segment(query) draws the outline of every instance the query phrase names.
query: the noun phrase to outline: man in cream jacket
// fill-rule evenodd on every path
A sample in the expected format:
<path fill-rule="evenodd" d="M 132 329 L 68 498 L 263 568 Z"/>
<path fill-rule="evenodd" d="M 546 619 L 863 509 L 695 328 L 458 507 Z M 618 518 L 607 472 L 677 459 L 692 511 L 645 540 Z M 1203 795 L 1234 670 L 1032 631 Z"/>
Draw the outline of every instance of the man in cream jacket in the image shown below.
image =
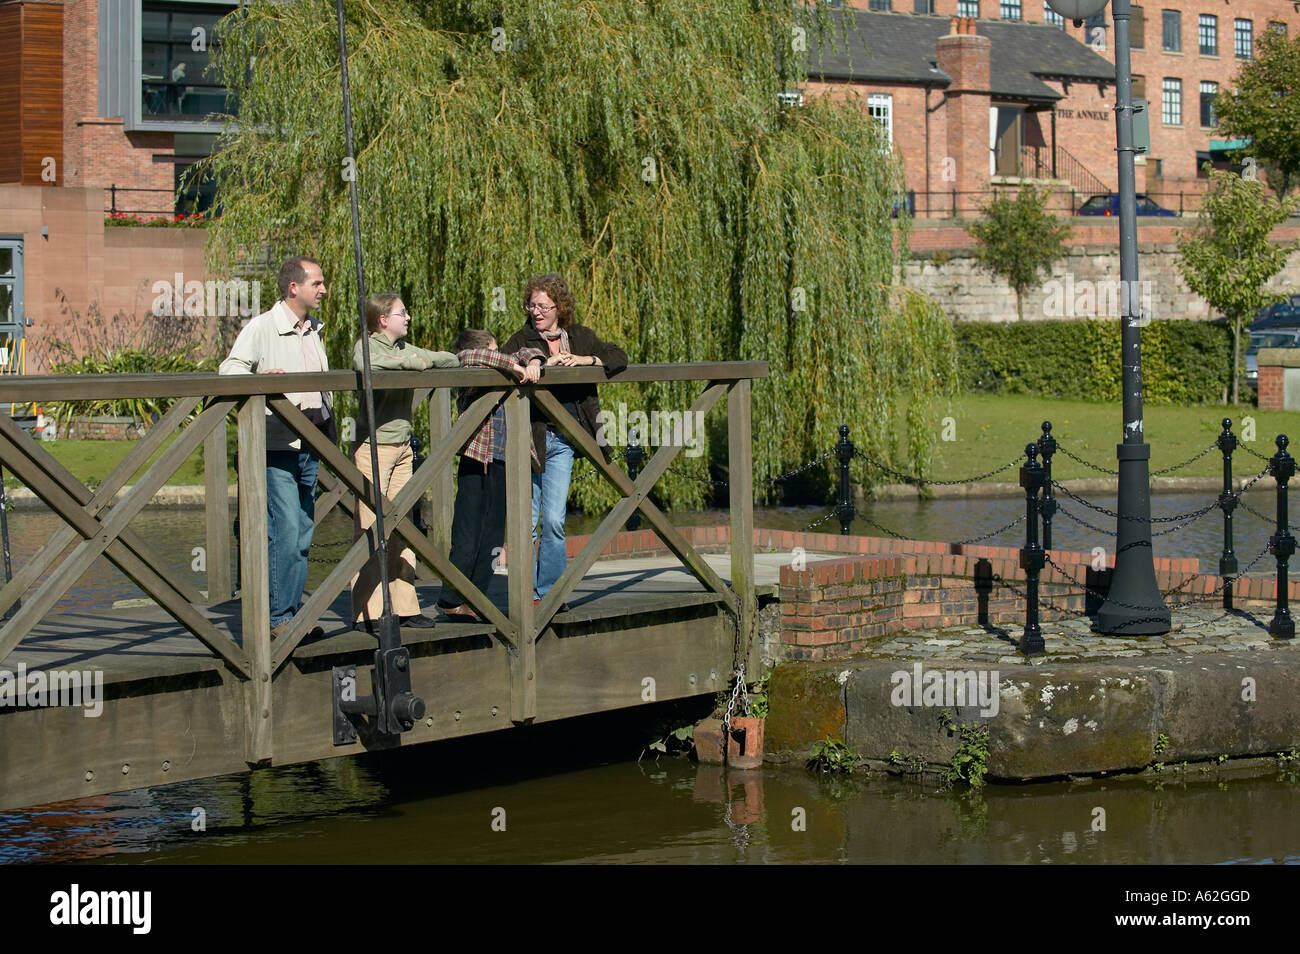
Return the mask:
<path fill-rule="evenodd" d="M 307 576 L 309 550 L 314 528 L 314 496 L 319 458 L 280 419 L 268 412 L 267 429 L 268 574 L 270 623 L 274 636 L 280 633 L 300 607 Z M 310 315 L 320 304 L 327 291 L 321 268 L 316 260 L 301 256 L 287 259 L 279 270 L 278 287 L 282 297 L 270 310 L 250 320 L 237 337 L 229 356 L 220 364 L 220 374 L 312 372 L 328 370 L 327 357 L 319 333 L 320 323 Z M 332 417 L 332 394 L 325 391 L 285 393 L 310 420 L 325 429 Z"/>

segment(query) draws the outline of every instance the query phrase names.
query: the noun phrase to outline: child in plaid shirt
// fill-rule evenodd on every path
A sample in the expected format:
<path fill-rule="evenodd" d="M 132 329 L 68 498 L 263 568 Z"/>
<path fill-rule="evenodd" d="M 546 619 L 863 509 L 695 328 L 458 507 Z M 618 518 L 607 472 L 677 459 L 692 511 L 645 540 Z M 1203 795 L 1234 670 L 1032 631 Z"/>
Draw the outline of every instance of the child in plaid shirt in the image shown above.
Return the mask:
<path fill-rule="evenodd" d="M 493 549 L 500 546 L 504 538 L 506 507 L 505 474 L 505 421 L 503 404 L 499 405 L 461 450 L 458 468 L 458 487 L 454 508 L 450 561 L 481 591 L 486 593 L 492 578 Z M 545 356 L 539 349 L 523 348 L 511 356 L 498 351 L 495 337 L 485 330 L 467 328 L 452 346 L 462 367 L 491 367 L 510 371 L 522 382 L 534 383 L 539 379 Z M 437 606 L 449 617 L 477 620 L 478 616 L 453 587 L 445 581 Z M 462 389 L 457 397 L 458 411 L 462 413 L 481 395 L 477 389 Z"/>

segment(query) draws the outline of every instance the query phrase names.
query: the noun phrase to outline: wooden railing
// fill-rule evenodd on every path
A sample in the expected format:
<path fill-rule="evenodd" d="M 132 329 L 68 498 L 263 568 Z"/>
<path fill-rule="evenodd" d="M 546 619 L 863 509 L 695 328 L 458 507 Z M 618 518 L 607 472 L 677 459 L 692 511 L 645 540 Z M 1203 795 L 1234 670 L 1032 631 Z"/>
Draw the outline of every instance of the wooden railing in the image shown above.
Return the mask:
<path fill-rule="evenodd" d="M 41 376 L 0 380 L 0 403 L 150 397 L 175 399 L 171 407 L 93 492 L 7 417 L 0 417 L 0 461 L 65 522 L 0 592 L 0 615 L 22 600 L 22 605 L 0 629 L 0 662 L 44 619 L 98 556 L 106 557 L 243 679 L 249 681 L 246 758 L 251 763 L 270 758 L 271 681 L 368 558 L 375 544 L 368 533 L 351 545 L 273 645 L 270 634 L 267 572 L 266 409 L 280 418 L 320 456 L 317 524 L 337 505 L 355 513 L 358 500 L 373 498 L 369 480 L 282 393 L 354 390 L 360 375 L 339 371 L 311 374 L 218 376 L 214 374 Z M 518 723 L 536 716 L 536 640 L 569 594 L 636 510 L 685 566 L 734 617 L 742 634 L 753 634 L 757 613 L 752 546 L 732 549 L 730 585 L 722 580 L 648 496 L 682 448 L 664 444 L 653 453 L 636 479 L 605 461 L 594 440 L 549 392 L 549 386 L 575 383 L 701 381 L 706 385 L 687 413 L 704 415 L 727 396 L 732 541 L 753 540 L 750 381 L 768 374 L 763 361 L 666 365 L 633 365 L 611 379 L 600 369 L 550 368 L 539 386 L 517 386 L 496 370 L 474 369 L 374 373 L 375 388 L 414 389 L 417 401 L 430 400 L 429 449 L 425 460 L 393 500 L 383 499 L 384 524 L 493 625 L 511 666 L 511 718 Z M 531 534 L 530 405 L 534 401 L 621 496 L 545 598 L 534 608 Z M 504 614 L 448 560 L 454 456 L 505 395 L 507 485 L 508 609 Z M 129 524 L 200 444 L 204 449 L 207 520 L 207 595 L 166 569 L 168 563 Z M 238 643 L 211 621 L 202 608 L 232 598 L 226 426 L 232 412 L 237 417 L 242 638 Z M 421 533 L 407 515 L 430 490 L 435 501 L 432 533 Z M 452 422 L 451 388 L 478 387 L 485 393 Z M 25 594 L 74 542 L 75 547 L 33 594 Z M 117 496 L 141 465 L 163 451 L 122 496 Z"/>

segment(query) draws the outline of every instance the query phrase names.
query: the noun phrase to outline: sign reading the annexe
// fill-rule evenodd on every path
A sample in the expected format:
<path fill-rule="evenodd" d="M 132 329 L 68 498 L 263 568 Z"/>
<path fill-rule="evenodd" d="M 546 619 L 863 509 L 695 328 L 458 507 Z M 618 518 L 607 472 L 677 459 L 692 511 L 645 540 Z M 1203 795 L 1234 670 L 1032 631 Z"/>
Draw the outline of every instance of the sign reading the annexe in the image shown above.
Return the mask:
<path fill-rule="evenodd" d="M 1097 120 L 1108 120 L 1112 117 L 1108 110 L 1079 109 L 1072 109 L 1065 108 L 1056 110 L 1057 116 L 1061 118 L 1077 118 Z"/>

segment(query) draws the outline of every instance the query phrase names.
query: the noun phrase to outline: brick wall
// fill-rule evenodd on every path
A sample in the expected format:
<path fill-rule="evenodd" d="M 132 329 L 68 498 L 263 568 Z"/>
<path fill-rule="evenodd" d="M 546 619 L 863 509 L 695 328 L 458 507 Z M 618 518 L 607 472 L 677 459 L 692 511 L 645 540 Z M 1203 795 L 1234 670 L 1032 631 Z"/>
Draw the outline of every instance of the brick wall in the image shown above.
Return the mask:
<path fill-rule="evenodd" d="M 780 573 L 782 658 L 816 660 L 841 658 L 867 649 L 898 631 L 938 627 L 1024 623 L 1024 577 L 1016 548 L 755 529 L 755 552 L 790 554 Z M 1108 555 L 1105 568 L 1093 569 L 1093 554 L 1050 550 L 1052 562 L 1040 574 L 1040 619 L 1047 620 L 1077 616 L 1095 609 L 1109 585 L 1114 555 Z M 1214 594 L 1222 583 L 1216 575 L 1198 575 L 1198 559 L 1155 558 L 1156 584 L 1176 601 Z M 607 557 L 659 557 L 669 552 L 653 531 L 618 534 L 602 554 Z M 729 548 L 730 526 L 677 528 L 684 538 L 702 552 L 726 552 Z M 1262 577 L 1236 581 L 1233 588 L 1237 605 L 1274 601 L 1277 588 L 1273 579 Z M 591 537 L 568 537 L 569 557 L 575 556 Z M 838 559 L 807 562 L 807 553 L 844 554 Z M 1300 599 L 1300 579 L 1289 582 L 1289 600 Z M 1217 605 L 1217 595 L 1207 605 Z"/>
<path fill-rule="evenodd" d="M 1258 369 L 1258 405 L 1261 410 L 1283 410 L 1283 380 L 1284 368 L 1280 366 L 1266 366 L 1260 365 Z"/>

